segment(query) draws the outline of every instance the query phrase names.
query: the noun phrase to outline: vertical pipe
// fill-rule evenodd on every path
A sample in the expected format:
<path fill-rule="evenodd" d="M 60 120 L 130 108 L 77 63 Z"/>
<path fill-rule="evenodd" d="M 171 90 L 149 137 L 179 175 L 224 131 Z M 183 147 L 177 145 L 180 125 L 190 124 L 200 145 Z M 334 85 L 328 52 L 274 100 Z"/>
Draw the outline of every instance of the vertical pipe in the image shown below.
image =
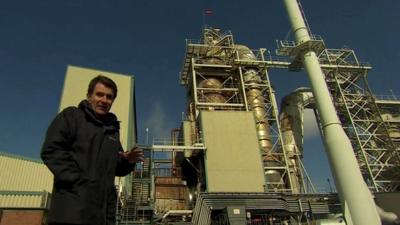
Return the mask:
<path fill-rule="evenodd" d="M 196 72 L 194 66 L 195 62 L 194 58 L 191 59 L 192 79 L 192 87 L 193 91 L 194 105 L 195 112 L 197 111 L 198 98 L 197 93 L 197 89 Z M 195 118 L 197 116 L 196 114 L 198 113 L 195 113 Z"/>
<path fill-rule="evenodd" d="M 262 78 L 258 72 L 254 69 L 249 69 L 243 73 L 242 71 L 242 67 L 239 67 L 239 71 L 242 85 L 243 89 L 245 89 L 245 93 L 244 98 L 246 102 L 246 108 L 251 109 L 254 114 L 256 122 L 256 127 L 260 145 L 265 155 L 263 159 L 265 161 L 272 160 L 272 142 L 270 134 L 270 128 L 266 117 L 267 113 L 264 107 L 265 105 L 264 97 L 262 91 L 263 85 Z M 236 49 L 237 59 L 253 60 L 257 60 L 254 54 L 247 46 L 239 45 L 235 45 Z"/>
<path fill-rule="evenodd" d="M 343 129 L 338 118 L 327 86 L 324 79 L 324 75 L 322 71 L 316 53 L 310 49 L 301 53 L 303 63 L 308 75 L 315 98 L 318 111 L 319 111 L 324 135 L 324 142 L 335 181 L 341 199 L 344 212 L 344 216 L 347 224 L 362 225 L 380 225 L 381 223 L 372 196 L 363 180 L 359 167 L 350 142 Z M 308 32 L 298 4 L 296 0 L 284 0 L 287 11 L 297 43 L 302 43 L 311 40 L 310 34 Z"/>
<path fill-rule="evenodd" d="M 267 158 L 272 156 L 272 142 L 270 134 L 270 130 L 268 122 L 266 117 L 267 113 L 264 107 L 265 105 L 264 97 L 260 85 L 259 85 L 261 81 L 259 76 L 255 70 L 249 70 L 243 74 L 244 78 L 244 82 L 247 84 L 248 88 L 246 92 L 246 97 L 249 105 L 254 114 L 256 122 L 257 132 L 260 144 Z"/>
<path fill-rule="evenodd" d="M 249 111 L 248 104 L 247 100 L 246 95 L 244 84 L 244 82 L 242 68 L 243 67 L 239 66 L 239 73 L 241 82 L 241 86 L 242 92 L 243 97 L 246 111 Z"/>
<path fill-rule="evenodd" d="M 197 108 L 198 102 L 197 90 L 197 86 L 196 73 L 194 65 L 195 63 L 195 59 L 193 58 L 191 58 L 191 67 L 192 83 L 193 99 L 194 101 L 191 109 L 193 110 L 192 114 L 193 116 L 193 120 L 191 120 L 192 128 L 193 140 L 192 138 L 193 143 L 195 143 L 199 142 L 198 133 L 196 129 L 195 120 L 196 122 L 198 110 Z"/>

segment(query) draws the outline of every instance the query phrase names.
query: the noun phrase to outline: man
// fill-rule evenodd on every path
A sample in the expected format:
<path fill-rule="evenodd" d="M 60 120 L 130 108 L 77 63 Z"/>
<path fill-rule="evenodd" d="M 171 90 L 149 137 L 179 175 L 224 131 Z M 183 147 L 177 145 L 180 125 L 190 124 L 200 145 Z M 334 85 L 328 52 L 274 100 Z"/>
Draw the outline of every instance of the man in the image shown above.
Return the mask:
<path fill-rule="evenodd" d="M 54 175 L 54 183 L 50 209 L 48 220 L 49 224 L 77 224 L 110 225 L 115 224 L 116 204 L 117 199 L 114 181 L 115 176 L 125 176 L 132 171 L 136 162 L 143 161 L 143 153 L 141 149 L 136 148 L 124 153 L 119 138 L 119 122 L 114 114 L 109 112 L 117 94 L 117 86 L 112 80 L 104 76 L 99 75 L 90 81 L 87 93 L 87 99 L 82 101 L 78 107 L 68 107 L 58 114 L 49 127 L 46 136 L 42 149 L 41 156 L 44 162 Z"/>

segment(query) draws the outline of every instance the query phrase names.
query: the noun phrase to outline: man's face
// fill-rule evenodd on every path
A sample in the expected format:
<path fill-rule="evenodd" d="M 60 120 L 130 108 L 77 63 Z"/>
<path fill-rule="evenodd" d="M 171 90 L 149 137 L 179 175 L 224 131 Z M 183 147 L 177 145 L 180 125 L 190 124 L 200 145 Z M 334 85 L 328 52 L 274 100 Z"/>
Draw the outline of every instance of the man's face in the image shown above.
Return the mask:
<path fill-rule="evenodd" d="M 89 103 L 90 103 L 97 116 L 103 116 L 107 114 L 110 110 L 114 100 L 114 93 L 112 89 L 105 86 L 101 83 L 97 83 L 91 95 L 86 97 Z"/>

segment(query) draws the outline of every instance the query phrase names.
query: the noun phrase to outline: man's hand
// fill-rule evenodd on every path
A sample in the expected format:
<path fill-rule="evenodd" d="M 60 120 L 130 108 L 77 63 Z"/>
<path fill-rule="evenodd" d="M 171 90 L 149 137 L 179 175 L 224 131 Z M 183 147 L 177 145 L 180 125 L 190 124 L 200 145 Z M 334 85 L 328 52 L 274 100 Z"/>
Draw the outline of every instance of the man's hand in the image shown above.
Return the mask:
<path fill-rule="evenodd" d="M 130 162 L 128 163 L 132 163 L 143 162 L 144 161 L 144 157 L 143 150 L 140 148 L 136 146 L 129 151 L 125 152 L 119 152 L 119 155 L 123 158 L 127 159 Z"/>

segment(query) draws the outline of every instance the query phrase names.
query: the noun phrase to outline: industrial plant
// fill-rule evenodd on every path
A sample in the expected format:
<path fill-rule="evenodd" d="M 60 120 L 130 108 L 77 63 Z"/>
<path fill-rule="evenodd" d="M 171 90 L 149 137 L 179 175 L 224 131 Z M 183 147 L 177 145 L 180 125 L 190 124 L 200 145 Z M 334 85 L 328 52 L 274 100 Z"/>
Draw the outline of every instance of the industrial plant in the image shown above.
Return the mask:
<path fill-rule="evenodd" d="M 346 48 L 334 49 L 327 47 L 322 37 L 312 34 L 304 20 L 304 14 L 297 0 L 284 0 L 295 40 L 278 40 L 276 50 L 251 49 L 242 43 L 236 43 L 231 31 L 205 26 L 202 31 L 202 36 L 195 40 L 187 39 L 183 59 L 182 68 L 177 79 L 186 91 L 187 105 L 181 122 L 168 139 L 154 139 L 139 146 L 144 150 L 145 159 L 126 179 L 117 181 L 118 199 L 117 224 L 236 225 L 264 225 L 337 224 L 358 225 L 399 224 L 400 208 L 400 101 L 393 98 L 379 98 L 369 88 L 367 76 L 372 66 L 359 60 L 354 50 Z M 318 193 L 303 163 L 304 113 L 306 109 L 313 109 L 323 140 L 338 193 Z M 275 92 L 280 86 L 274 86 L 269 76 L 279 69 L 293 72 L 306 71 L 311 87 L 300 87 L 281 99 L 276 99 Z M 134 125 L 128 125 L 124 141 L 127 148 L 136 143 Z M 128 102 L 132 107 L 135 101 L 129 97 Z M 127 89 L 133 89 L 133 81 L 129 81 L 132 85 Z M 127 115 L 127 121 L 134 120 Z"/>
<path fill-rule="evenodd" d="M 120 223 L 202 224 L 378 224 L 386 219 L 381 215 L 387 212 L 375 206 L 380 194 L 396 196 L 400 189 L 400 159 L 399 154 L 400 102 L 394 99 L 378 99 L 368 87 L 367 74 L 372 68 L 369 64 L 359 61 L 355 52 L 349 48 L 335 49 L 328 48 L 321 37 L 311 34 L 303 19 L 302 9 L 296 1 L 285 1 L 296 41 L 279 40 L 275 55 L 263 48 L 254 50 L 235 42 L 231 32 L 205 26 L 199 40 L 186 40 L 186 52 L 179 78 L 181 85 L 186 89 L 187 99 L 186 116 L 179 128 L 172 131 L 169 142 L 159 143 L 155 139 L 152 145 L 146 146 L 147 160 L 133 173 L 132 190 L 121 191 Z M 314 110 L 327 151 L 338 193 L 317 193 L 303 164 L 303 115 L 306 108 Z M 279 110 L 274 88 L 268 76 L 279 68 L 293 72 L 307 70 L 312 88 L 299 88 L 283 98 Z"/>

